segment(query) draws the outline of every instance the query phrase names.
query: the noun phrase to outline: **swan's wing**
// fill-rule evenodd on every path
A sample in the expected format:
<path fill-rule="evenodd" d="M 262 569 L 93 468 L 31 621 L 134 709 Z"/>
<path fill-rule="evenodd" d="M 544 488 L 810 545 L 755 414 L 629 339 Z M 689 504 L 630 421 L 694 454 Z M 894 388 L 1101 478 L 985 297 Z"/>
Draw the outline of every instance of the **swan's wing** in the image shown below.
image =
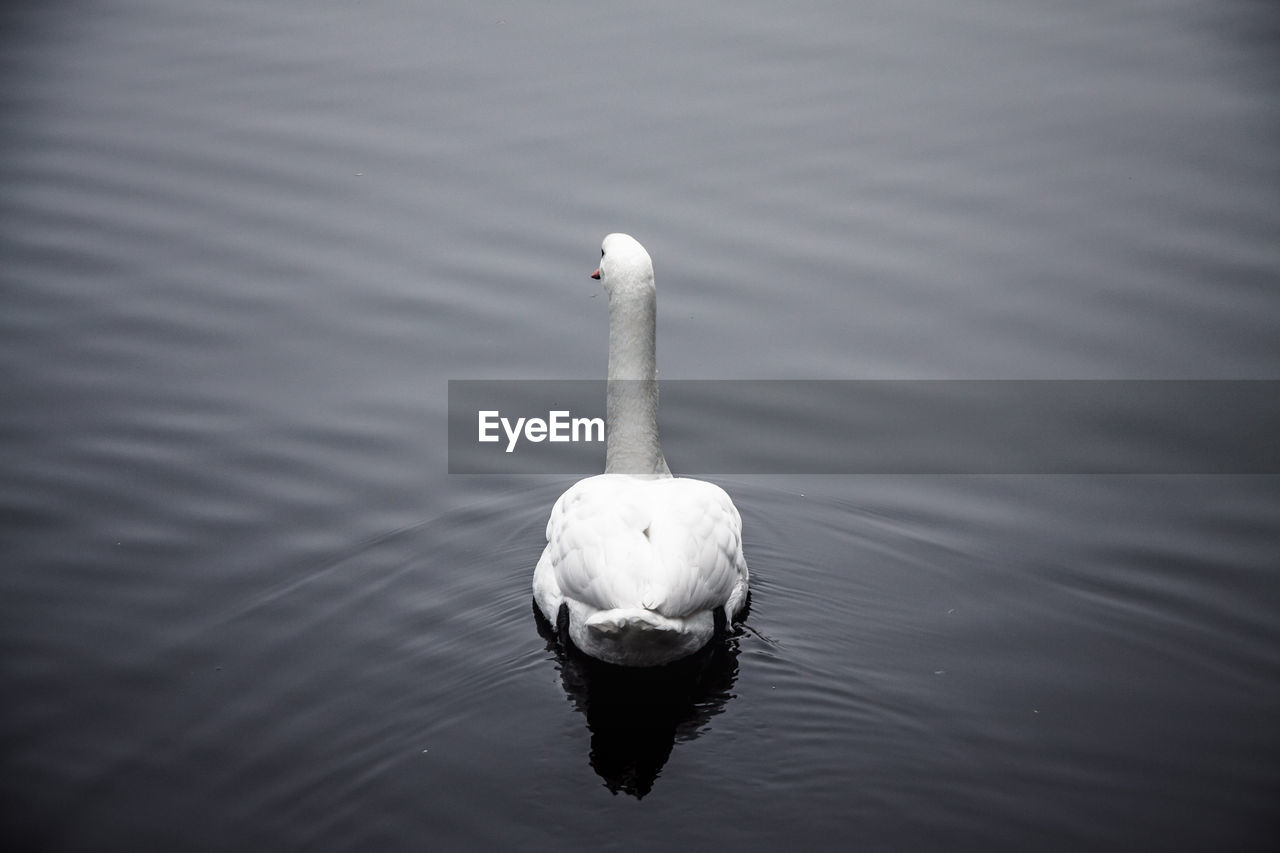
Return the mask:
<path fill-rule="evenodd" d="M 658 611 L 672 618 L 724 606 L 740 588 L 745 589 L 747 570 L 741 544 L 741 521 L 739 513 L 729 497 L 719 486 L 703 481 L 681 478 L 662 481 L 656 492 L 660 501 L 651 524 L 651 537 L 665 575 L 666 599 Z"/>
<path fill-rule="evenodd" d="M 539 585 L 538 576 L 549 572 L 560 595 L 600 610 L 621 607 L 643 607 L 675 619 L 723 605 L 739 590 L 745 590 L 746 568 L 741 549 L 740 517 L 727 494 L 713 484 L 687 479 L 646 480 L 617 475 L 601 475 L 580 481 L 557 500 L 547 527 L 548 546 L 535 574 L 535 591 Z"/>
<path fill-rule="evenodd" d="M 563 598 L 580 602 L 591 608 L 601 610 L 634 605 L 638 594 L 637 581 L 642 574 L 647 542 L 642 531 L 647 525 L 644 508 L 635 501 L 629 477 L 621 475 L 600 475 L 579 481 L 562 495 L 553 508 L 547 527 L 547 545 L 543 558 Z"/>

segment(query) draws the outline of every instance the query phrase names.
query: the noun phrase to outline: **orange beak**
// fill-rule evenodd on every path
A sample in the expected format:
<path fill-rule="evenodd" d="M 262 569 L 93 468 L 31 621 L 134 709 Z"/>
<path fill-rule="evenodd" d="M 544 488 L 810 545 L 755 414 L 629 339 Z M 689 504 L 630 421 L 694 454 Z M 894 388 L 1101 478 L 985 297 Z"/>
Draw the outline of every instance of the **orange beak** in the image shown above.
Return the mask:
<path fill-rule="evenodd" d="M 598 280 L 600 279 L 600 270 L 597 268 L 590 276 L 590 278 Z"/>

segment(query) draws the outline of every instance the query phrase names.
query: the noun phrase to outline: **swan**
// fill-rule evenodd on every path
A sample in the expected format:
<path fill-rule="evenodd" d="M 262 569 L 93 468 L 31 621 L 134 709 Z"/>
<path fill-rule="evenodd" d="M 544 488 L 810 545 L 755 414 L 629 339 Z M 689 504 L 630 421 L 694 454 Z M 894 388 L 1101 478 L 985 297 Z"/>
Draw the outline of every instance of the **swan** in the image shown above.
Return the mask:
<path fill-rule="evenodd" d="M 655 345 L 656 297 L 652 261 L 644 247 L 630 235 L 615 233 L 604 237 L 599 268 L 590 277 L 601 280 L 609 301 L 609 351 L 606 414 L 606 473 L 583 479 L 572 486 L 554 503 L 546 529 L 546 545 L 533 575 L 535 605 L 553 626 L 567 617 L 567 632 L 574 645 L 585 654 L 612 664 L 637 667 L 662 665 L 694 653 L 711 639 L 721 618 L 726 626 L 745 609 L 748 591 L 748 570 L 742 548 L 740 515 L 726 491 L 709 482 L 672 476 L 660 447 L 657 420 L 658 394 Z"/>

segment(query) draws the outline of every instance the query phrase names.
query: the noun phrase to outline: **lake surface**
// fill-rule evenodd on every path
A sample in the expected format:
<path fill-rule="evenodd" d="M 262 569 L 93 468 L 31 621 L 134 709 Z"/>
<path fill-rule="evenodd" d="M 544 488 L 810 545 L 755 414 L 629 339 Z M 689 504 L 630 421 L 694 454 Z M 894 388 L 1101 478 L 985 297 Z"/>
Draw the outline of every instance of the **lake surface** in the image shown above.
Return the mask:
<path fill-rule="evenodd" d="M 1280 11 L 1264 2 L 1100 2 L 638 3 L 619 11 L 561 2 L 497 5 L 387 2 L 177 3 L 10 3 L 0 15 L 0 392 L 1 643 L 0 840 L 10 850 L 630 850 L 634 849 L 1273 850 L 1280 833 L 1280 479 L 1265 464 L 1233 474 L 1168 446 L 1146 418 L 1081 418 L 1061 439 L 1084 474 L 1009 473 L 999 466 L 844 474 L 839 447 L 864 422 L 819 393 L 716 397 L 716 421 L 664 397 L 673 469 L 703 470 L 676 451 L 690 435 L 747 435 L 795 464 L 771 475 L 710 471 L 740 507 L 754 591 L 745 625 L 676 672 L 619 677 L 561 649 L 533 618 L 530 584 L 550 506 L 575 474 L 448 474 L 449 380 L 598 379 L 605 373 L 606 302 L 592 271 L 604 233 L 632 232 L 656 259 L 662 378 L 717 380 L 1277 380 L 1280 369 Z M 1192 420 L 1212 427 L 1217 411 L 1207 401 Z"/>

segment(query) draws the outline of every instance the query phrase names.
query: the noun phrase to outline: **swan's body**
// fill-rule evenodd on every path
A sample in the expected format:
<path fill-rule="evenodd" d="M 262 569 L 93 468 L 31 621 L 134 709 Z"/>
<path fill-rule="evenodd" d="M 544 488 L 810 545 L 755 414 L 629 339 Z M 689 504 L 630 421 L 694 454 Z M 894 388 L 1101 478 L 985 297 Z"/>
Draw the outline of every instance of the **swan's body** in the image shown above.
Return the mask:
<path fill-rule="evenodd" d="M 593 275 L 604 282 L 610 305 L 610 330 L 605 473 L 582 480 L 565 492 L 554 505 L 546 530 L 547 545 L 534 573 L 533 589 L 537 607 L 550 622 L 557 623 L 562 608 L 567 611 L 569 637 L 582 652 L 611 663 L 635 666 L 660 665 L 698 651 L 713 635 L 719 612 L 727 625 L 747 604 L 748 571 L 741 547 L 741 517 L 726 492 L 711 483 L 671 476 L 658 440 L 655 339 L 656 301 L 651 260 L 642 246 L 626 234 L 612 234 L 604 239 L 600 269 Z"/>

